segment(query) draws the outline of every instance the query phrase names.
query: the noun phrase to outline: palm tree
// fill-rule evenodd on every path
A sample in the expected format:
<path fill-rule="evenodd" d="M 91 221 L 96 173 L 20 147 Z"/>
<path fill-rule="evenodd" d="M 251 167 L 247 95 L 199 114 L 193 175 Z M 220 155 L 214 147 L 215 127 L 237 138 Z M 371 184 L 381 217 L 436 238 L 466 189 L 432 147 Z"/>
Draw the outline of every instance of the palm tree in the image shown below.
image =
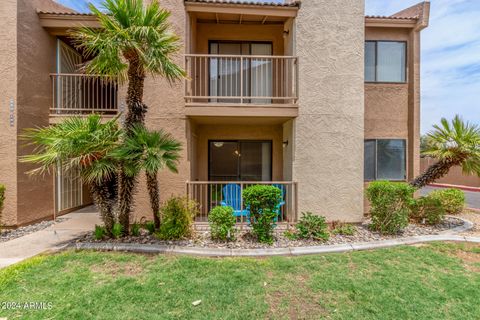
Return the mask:
<path fill-rule="evenodd" d="M 40 165 L 28 173 L 32 174 L 42 174 L 50 172 L 60 167 L 65 170 L 79 169 L 82 178 L 90 188 L 95 203 L 98 207 L 107 232 L 110 233 L 115 222 L 114 211 L 117 196 L 116 179 L 117 166 L 114 159 L 109 156 L 110 152 L 116 148 L 121 135 L 121 129 L 119 129 L 115 119 L 103 123 L 100 115 L 91 115 L 86 118 L 76 117 L 71 117 L 56 125 L 27 130 L 21 139 L 27 140 L 29 145 L 34 146 L 33 153 L 22 157 L 19 161 Z"/>
<path fill-rule="evenodd" d="M 172 56 L 180 50 L 181 44 L 178 37 L 172 32 L 168 20 L 170 13 L 161 8 L 157 0 L 153 0 L 145 6 L 142 0 L 106 0 L 102 3 L 106 13 L 101 11 L 91 3 L 90 9 L 100 22 L 101 28 L 81 28 L 72 32 L 76 47 L 88 57 L 94 57 L 84 66 L 87 73 L 103 75 L 117 78 L 120 83 L 128 80 L 128 85 L 126 102 L 128 109 L 125 120 L 126 135 L 130 135 L 130 129 L 136 124 L 144 124 L 145 115 L 147 108 L 143 103 L 144 80 L 147 74 L 159 75 L 171 82 L 186 76 L 183 69 L 174 63 Z M 123 169 L 119 175 L 119 219 L 125 230 L 129 229 L 129 219 L 133 198 L 133 192 L 136 182 L 135 177 L 126 175 Z"/>
<path fill-rule="evenodd" d="M 479 126 L 463 121 L 457 114 L 450 123 L 444 118 L 441 119 L 441 124 L 432 126 L 435 129 L 427 134 L 427 138 L 426 148 L 421 154 L 435 158 L 439 161 L 431 166 L 422 174 L 412 181 L 411 185 L 417 188 L 423 187 L 446 175 L 453 166 L 461 166 L 464 174 L 476 174 L 480 176 L 480 131 Z"/>
<path fill-rule="evenodd" d="M 156 229 L 160 227 L 159 210 L 160 203 L 159 198 L 159 186 L 157 178 L 157 174 L 161 169 L 166 168 L 173 172 L 178 173 L 177 166 L 180 158 L 181 144 L 164 131 L 150 131 L 142 126 L 137 125 L 131 128 L 131 135 L 127 137 L 124 141 L 113 153 L 114 157 L 123 161 L 126 174 L 129 176 L 137 176 L 141 170 L 145 170 L 147 185 L 153 215 Z"/>

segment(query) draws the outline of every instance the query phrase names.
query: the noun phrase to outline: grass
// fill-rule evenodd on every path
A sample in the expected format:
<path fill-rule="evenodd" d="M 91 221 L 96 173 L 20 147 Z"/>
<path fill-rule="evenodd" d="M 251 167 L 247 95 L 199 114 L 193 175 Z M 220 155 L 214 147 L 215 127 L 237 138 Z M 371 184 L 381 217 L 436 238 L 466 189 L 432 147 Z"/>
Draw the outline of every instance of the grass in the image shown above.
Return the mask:
<path fill-rule="evenodd" d="M 322 319 L 480 319 L 480 246 L 437 243 L 412 247 L 402 247 L 372 251 L 300 257 L 279 257 L 264 259 L 233 258 L 225 259 L 209 259 L 180 256 L 150 256 L 120 253 L 79 252 L 69 251 L 60 254 L 40 256 L 0 271 L 0 302 L 52 302 L 52 310 L 0 310 L 0 317 L 28 319 Z M 203 300 L 199 306 L 193 306 L 192 301 Z"/>

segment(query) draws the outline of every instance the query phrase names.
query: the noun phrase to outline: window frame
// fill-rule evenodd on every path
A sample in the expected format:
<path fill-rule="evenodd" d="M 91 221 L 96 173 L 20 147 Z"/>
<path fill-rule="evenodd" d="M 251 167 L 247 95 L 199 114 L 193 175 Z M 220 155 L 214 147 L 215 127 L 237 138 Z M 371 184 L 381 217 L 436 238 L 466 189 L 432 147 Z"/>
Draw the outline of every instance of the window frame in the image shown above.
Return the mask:
<path fill-rule="evenodd" d="M 208 142 L 208 163 L 207 170 L 208 181 L 217 181 L 211 179 L 211 151 L 212 143 L 217 142 L 236 142 L 241 154 L 241 142 L 258 143 L 269 143 L 270 147 L 270 160 L 271 158 L 270 172 L 269 173 L 272 181 L 274 180 L 273 177 L 274 157 L 273 159 L 274 149 L 274 141 L 271 139 L 257 140 L 259 139 L 208 139 L 207 144 Z M 241 159 L 239 159 L 237 163 L 237 179 L 227 180 L 225 181 L 234 182 L 232 181 L 239 182 L 243 182 L 247 181 L 241 180 Z"/>
<path fill-rule="evenodd" d="M 404 160 L 405 175 L 403 179 L 390 179 L 387 181 L 399 182 L 403 182 L 407 181 L 408 177 L 408 140 L 403 138 L 380 138 L 378 139 L 372 138 L 368 139 L 364 139 L 364 148 L 365 146 L 365 142 L 369 141 L 373 141 L 375 142 L 374 167 L 374 176 L 376 176 L 372 179 L 366 179 L 365 176 L 365 158 L 364 161 L 364 182 L 369 182 L 378 181 L 378 141 L 393 140 L 399 140 L 404 142 L 404 156 L 405 162 Z M 382 179 L 380 180 L 384 180 L 386 179 Z"/>
<path fill-rule="evenodd" d="M 374 72 L 375 80 L 368 80 L 368 82 L 365 78 L 365 83 L 376 84 L 383 84 L 381 83 L 388 84 L 407 84 L 408 82 L 408 69 L 409 71 L 408 65 L 409 61 L 408 56 L 408 41 L 390 40 L 365 40 L 365 45 L 367 42 L 374 43 L 375 45 L 375 57 Z M 379 42 L 390 43 L 403 43 L 405 46 L 405 80 L 403 81 L 378 81 L 378 43 L 381 43 Z M 365 71 L 364 73 L 364 79 L 365 77 Z M 366 68 L 366 65 L 363 67 Z"/>

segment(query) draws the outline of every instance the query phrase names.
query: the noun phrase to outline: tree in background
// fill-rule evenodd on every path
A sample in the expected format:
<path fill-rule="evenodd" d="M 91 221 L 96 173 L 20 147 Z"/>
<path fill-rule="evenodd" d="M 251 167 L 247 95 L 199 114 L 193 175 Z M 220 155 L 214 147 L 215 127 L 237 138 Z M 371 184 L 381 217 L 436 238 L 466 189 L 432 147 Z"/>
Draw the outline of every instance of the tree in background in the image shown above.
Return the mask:
<path fill-rule="evenodd" d="M 451 122 L 444 118 L 441 119 L 440 125 L 434 125 L 432 130 L 426 136 L 424 143 L 424 148 L 422 155 L 431 157 L 437 159 L 437 162 L 431 166 L 422 174 L 413 180 L 410 184 L 417 188 L 421 188 L 429 184 L 446 175 L 452 167 L 460 165 L 464 174 L 475 174 L 480 176 L 480 130 L 478 126 L 462 120 L 457 114 Z"/>

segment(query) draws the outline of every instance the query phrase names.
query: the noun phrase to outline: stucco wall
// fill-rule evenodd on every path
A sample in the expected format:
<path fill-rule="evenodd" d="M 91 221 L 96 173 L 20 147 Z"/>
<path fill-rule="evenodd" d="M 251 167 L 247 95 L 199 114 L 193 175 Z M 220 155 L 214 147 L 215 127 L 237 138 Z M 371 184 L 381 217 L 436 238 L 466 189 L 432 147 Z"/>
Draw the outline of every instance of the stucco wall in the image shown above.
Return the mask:
<path fill-rule="evenodd" d="M 293 179 L 299 182 L 299 211 L 310 211 L 320 215 L 324 215 L 330 220 L 361 221 L 363 214 L 363 150 L 364 126 L 364 0 L 319 0 L 317 1 L 304 1 L 296 22 L 296 53 L 300 58 L 300 86 L 299 115 L 295 124 L 295 157 L 293 169 Z"/>
<path fill-rule="evenodd" d="M 447 184 L 465 186 L 480 188 L 480 178 L 476 175 L 466 175 L 462 173 L 462 168 L 457 166 L 452 168 L 447 175 L 442 178 L 434 182 L 436 183 Z M 425 172 L 428 168 L 430 166 L 436 163 L 435 159 L 426 157 L 428 158 L 421 158 L 421 172 Z"/>
<path fill-rule="evenodd" d="M 0 34 L 0 94 L 0 183 L 6 185 L 6 200 L 4 204 L 3 214 L 3 218 L 0 224 L 7 225 L 16 225 L 16 199 L 17 195 L 16 178 L 16 115 L 15 118 L 14 128 L 10 126 L 10 100 L 13 100 L 15 108 L 15 115 L 17 108 L 17 89 L 16 85 L 17 79 L 16 57 L 17 53 L 17 48 L 16 44 L 17 36 L 17 29 L 16 31 L 17 19 L 16 15 L 17 7 L 17 0 L 2 0 L 0 7 L 0 19 L 1 23 Z"/>
<path fill-rule="evenodd" d="M 395 138 L 408 139 L 408 85 L 404 84 L 365 84 L 365 139 L 382 138 Z"/>
<path fill-rule="evenodd" d="M 272 179 L 276 181 L 283 181 L 283 155 L 282 144 L 283 130 L 281 125 L 198 125 L 196 129 L 197 143 L 195 160 L 197 165 L 197 176 L 193 176 L 191 180 L 208 181 L 208 140 L 272 140 Z"/>
<path fill-rule="evenodd" d="M 190 165 L 187 156 L 187 123 L 184 114 L 184 85 L 182 80 L 172 85 L 160 77 L 149 77 L 145 80 L 144 101 L 148 107 L 146 118 L 147 127 L 154 129 L 159 129 L 161 128 L 170 133 L 183 144 L 182 160 L 178 168 L 179 172 L 178 174 L 162 171 L 159 175 L 161 201 L 165 200 L 173 194 L 184 194 L 185 190 L 185 182 L 189 179 L 190 173 Z M 175 32 L 184 42 L 185 34 L 186 15 L 184 5 L 182 0 L 163 0 L 160 5 L 171 12 L 171 16 L 169 20 L 173 26 Z M 135 203 L 135 219 L 139 219 L 143 216 L 151 218 L 151 213 L 148 196 L 143 175 L 142 175 L 136 192 Z M 179 65 L 184 66 L 184 61 L 182 55 L 185 51 L 184 47 L 174 59 Z"/>
<path fill-rule="evenodd" d="M 48 126 L 49 110 L 52 104 L 51 82 L 49 74 L 55 70 L 56 39 L 41 27 L 36 10 L 47 2 L 43 0 L 19 0 L 18 5 L 18 86 L 18 121 L 17 132 L 20 136 L 28 127 Z M 18 191 L 17 204 L 18 225 L 24 224 L 47 217 L 52 217 L 54 208 L 53 193 L 53 179 L 51 175 L 31 177 L 25 173 L 33 167 L 19 162 L 17 176 Z M 26 147 L 24 143 L 19 143 L 17 147 L 18 156 L 30 153 L 31 149 Z"/>
<path fill-rule="evenodd" d="M 411 179 L 420 173 L 419 160 L 420 112 L 420 85 L 419 64 L 420 60 L 419 41 L 419 33 L 412 30 L 403 28 L 376 28 L 368 27 L 365 32 L 365 40 L 403 41 L 407 43 L 407 83 L 365 83 L 365 139 L 371 139 L 380 138 L 403 139 L 407 140 L 407 178 Z"/>

